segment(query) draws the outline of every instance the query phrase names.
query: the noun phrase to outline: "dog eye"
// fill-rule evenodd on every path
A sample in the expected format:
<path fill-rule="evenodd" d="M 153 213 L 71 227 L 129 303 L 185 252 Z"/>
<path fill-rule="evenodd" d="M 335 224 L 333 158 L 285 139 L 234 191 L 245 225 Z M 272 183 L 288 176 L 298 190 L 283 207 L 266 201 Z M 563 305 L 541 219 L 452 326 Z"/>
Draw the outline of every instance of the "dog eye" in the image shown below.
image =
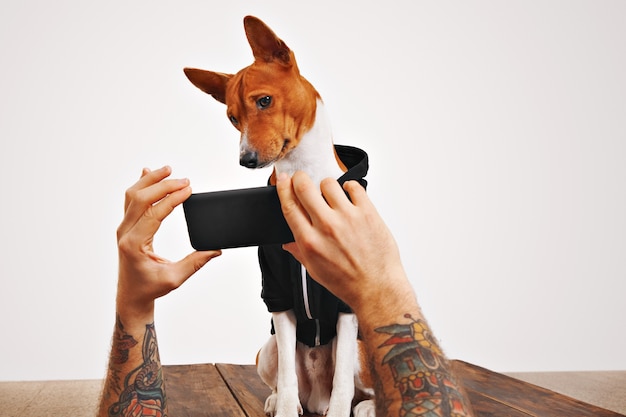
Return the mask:
<path fill-rule="evenodd" d="M 237 126 L 239 122 L 238 122 L 237 118 L 232 115 L 229 115 L 229 119 L 233 125 Z"/>
<path fill-rule="evenodd" d="M 270 106 L 272 100 L 271 96 L 265 96 L 260 98 L 259 98 L 256 103 L 258 108 L 260 109 L 264 109 Z"/>

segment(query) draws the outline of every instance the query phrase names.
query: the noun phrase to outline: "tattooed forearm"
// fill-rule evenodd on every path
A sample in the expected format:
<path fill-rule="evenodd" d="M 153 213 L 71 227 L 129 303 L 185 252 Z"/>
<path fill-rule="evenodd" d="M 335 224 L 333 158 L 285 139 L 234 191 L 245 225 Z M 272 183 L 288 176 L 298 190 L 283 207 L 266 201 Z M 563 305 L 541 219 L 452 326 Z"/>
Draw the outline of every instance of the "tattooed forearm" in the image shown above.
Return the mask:
<path fill-rule="evenodd" d="M 388 339 L 378 347 L 382 349 L 391 347 L 382 359 L 382 365 L 387 366 L 393 376 L 394 386 L 401 394 L 401 403 L 399 415 L 403 417 L 432 416 L 444 416 L 459 417 L 472 415 L 471 410 L 441 350 L 432 336 L 426 323 L 422 320 L 416 320 L 409 314 L 404 316 L 412 321 L 408 324 L 396 324 L 375 329 L 376 332 L 390 335 Z M 384 408 L 387 401 L 383 400 L 380 406 Z"/>
<path fill-rule="evenodd" d="M 108 398 L 115 396 L 116 400 L 108 407 L 107 416 L 146 416 L 167 417 L 166 398 L 163 383 L 162 371 L 156 339 L 154 324 L 146 325 L 141 354 L 141 360 L 136 361 L 137 366 L 127 371 L 128 367 L 133 367 L 131 351 L 138 343 L 133 337 L 125 332 L 123 324 L 118 316 L 111 355 L 109 374 L 107 379 L 105 393 Z M 122 376 L 126 372 L 122 383 Z"/>
<path fill-rule="evenodd" d="M 116 327 L 114 335 L 113 349 L 111 355 L 111 365 L 123 364 L 127 362 L 129 357 L 129 350 L 139 343 L 130 335 L 125 332 L 123 324 L 118 315 L 116 318 Z"/>
<path fill-rule="evenodd" d="M 109 365 L 108 387 L 115 392 L 108 392 L 108 395 L 119 395 L 121 391 L 120 365 L 125 364 L 129 358 L 129 351 L 139 343 L 130 335 L 125 332 L 123 323 L 121 321 L 118 314 L 116 317 L 116 322 Z"/>

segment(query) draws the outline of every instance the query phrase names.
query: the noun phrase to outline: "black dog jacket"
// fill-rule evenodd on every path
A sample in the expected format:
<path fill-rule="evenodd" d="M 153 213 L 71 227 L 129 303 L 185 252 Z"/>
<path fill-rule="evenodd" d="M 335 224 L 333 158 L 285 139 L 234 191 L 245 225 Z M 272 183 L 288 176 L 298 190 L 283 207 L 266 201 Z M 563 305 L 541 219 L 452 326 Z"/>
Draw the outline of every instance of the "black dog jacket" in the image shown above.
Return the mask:
<path fill-rule="evenodd" d="M 282 249 L 282 245 L 272 245 L 260 246 L 258 250 L 259 261 L 262 274 L 262 291 L 261 295 L 267 307 L 269 312 L 279 312 L 293 309 L 297 319 L 297 340 L 311 347 L 326 344 L 336 335 L 336 323 L 340 312 L 351 313 L 351 308 L 311 278 L 298 261 L 290 254 Z M 349 180 L 356 180 L 365 188 L 368 184 L 364 178 L 368 170 L 368 156 L 363 150 L 349 146 L 335 145 L 338 156 L 348 169 L 337 181 L 341 184 Z M 274 335 L 273 322 L 271 331 Z"/>

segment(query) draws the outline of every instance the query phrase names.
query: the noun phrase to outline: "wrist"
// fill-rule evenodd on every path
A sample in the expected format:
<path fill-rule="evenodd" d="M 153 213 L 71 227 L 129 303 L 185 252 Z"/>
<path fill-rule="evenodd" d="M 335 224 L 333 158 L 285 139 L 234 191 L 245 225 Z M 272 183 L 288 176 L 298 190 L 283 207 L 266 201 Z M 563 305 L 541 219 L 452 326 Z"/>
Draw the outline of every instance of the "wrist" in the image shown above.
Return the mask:
<path fill-rule="evenodd" d="M 153 322 L 154 316 L 154 298 L 148 296 L 140 290 L 147 285 L 143 285 L 134 278 L 137 274 L 120 268 L 117 285 L 116 304 L 116 311 L 119 316 L 127 321 L 142 321 L 144 324 Z"/>
<path fill-rule="evenodd" d="M 142 327 L 146 325 L 154 322 L 154 300 L 144 301 L 138 300 L 132 297 L 127 296 L 118 290 L 118 294 L 116 300 L 116 312 L 122 322 L 127 326 L 137 325 Z"/>
<path fill-rule="evenodd" d="M 411 311 L 418 307 L 417 300 L 413 288 L 408 279 L 402 266 L 398 266 L 379 275 L 375 285 L 361 291 L 359 299 L 351 306 L 358 318 L 359 324 L 373 329 L 391 323 L 399 317 L 404 315 L 407 311 Z"/>

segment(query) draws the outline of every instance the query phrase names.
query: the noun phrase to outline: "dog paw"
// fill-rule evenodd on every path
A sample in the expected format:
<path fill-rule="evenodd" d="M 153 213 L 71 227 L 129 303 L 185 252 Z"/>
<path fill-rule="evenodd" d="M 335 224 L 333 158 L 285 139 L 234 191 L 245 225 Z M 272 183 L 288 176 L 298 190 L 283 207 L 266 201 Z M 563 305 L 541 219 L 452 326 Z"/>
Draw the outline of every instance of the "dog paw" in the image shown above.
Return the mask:
<path fill-rule="evenodd" d="M 335 404 L 331 404 L 327 411 L 323 414 L 327 417 L 351 417 L 351 405 L 349 401 L 347 403 L 339 405 Z"/>
<path fill-rule="evenodd" d="M 328 417 L 350 417 L 350 406 L 348 403 L 347 407 L 342 407 L 342 410 L 338 410 L 338 407 L 330 408 L 325 412 L 322 414 Z"/>
<path fill-rule="evenodd" d="M 327 412 L 325 413 L 326 417 L 351 417 L 351 406 L 353 398 L 353 391 L 348 391 L 337 389 L 333 389 L 330 400 L 327 408 Z"/>
<path fill-rule="evenodd" d="M 354 417 L 376 417 L 375 403 L 374 400 L 364 400 L 359 403 L 354 407 L 353 412 Z"/>
<path fill-rule="evenodd" d="M 265 414 L 271 417 L 274 417 L 275 415 L 276 410 L 277 394 L 273 393 L 267 397 L 265 402 L 264 409 Z"/>
<path fill-rule="evenodd" d="M 271 417 L 296 417 L 299 415 L 303 415 L 304 411 L 302 406 L 297 397 L 293 399 L 284 395 L 281 399 L 277 393 L 274 393 L 267 397 L 265 403 L 264 410 L 266 414 Z"/>

